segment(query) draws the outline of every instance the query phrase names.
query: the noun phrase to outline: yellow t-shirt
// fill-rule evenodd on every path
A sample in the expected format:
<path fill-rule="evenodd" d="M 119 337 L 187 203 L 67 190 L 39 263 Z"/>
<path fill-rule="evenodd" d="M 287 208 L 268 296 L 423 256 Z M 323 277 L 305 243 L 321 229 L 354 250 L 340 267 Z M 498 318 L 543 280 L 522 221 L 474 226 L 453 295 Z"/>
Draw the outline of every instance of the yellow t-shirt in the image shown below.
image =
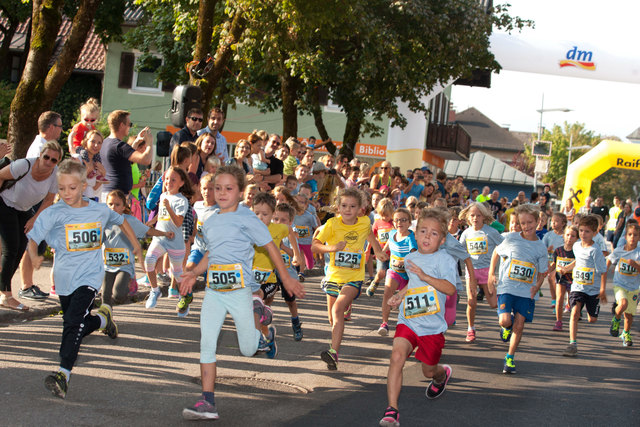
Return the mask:
<path fill-rule="evenodd" d="M 266 283 L 272 283 L 276 282 L 276 276 L 274 272 L 275 266 L 268 254 L 266 248 L 262 247 L 255 247 L 255 253 L 253 261 L 253 273 L 257 283 L 261 284 Z M 268 228 L 274 243 L 279 250 L 281 241 L 289 235 L 289 228 L 287 225 L 283 224 L 270 223 Z"/>
<path fill-rule="evenodd" d="M 366 255 L 364 249 L 366 241 L 371 232 L 371 224 L 369 218 L 365 216 L 359 217 L 356 224 L 352 225 L 347 225 L 343 223 L 341 217 L 339 216 L 328 220 L 316 238 L 322 242 L 332 246 L 342 241 L 346 241 L 347 245 L 342 251 L 330 253 L 330 261 L 326 277 L 326 280 L 337 283 L 345 283 L 355 281 L 363 281 L 365 273 Z"/>

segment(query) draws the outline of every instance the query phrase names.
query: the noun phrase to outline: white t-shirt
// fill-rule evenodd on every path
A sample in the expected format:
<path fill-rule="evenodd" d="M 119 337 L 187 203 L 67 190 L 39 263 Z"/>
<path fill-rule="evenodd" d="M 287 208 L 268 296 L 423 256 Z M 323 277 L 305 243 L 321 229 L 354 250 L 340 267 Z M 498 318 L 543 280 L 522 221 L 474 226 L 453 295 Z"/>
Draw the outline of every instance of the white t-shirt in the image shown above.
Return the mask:
<path fill-rule="evenodd" d="M 38 134 L 30 146 L 26 154 L 25 158 L 30 158 L 34 157 L 36 158 L 40 157 L 41 151 L 47 140 L 40 135 Z"/>
<path fill-rule="evenodd" d="M 28 172 L 23 178 L 16 182 L 14 186 L 7 190 L 3 191 L 0 195 L 6 205 L 20 211 L 27 211 L 40 202 L 46 197 L 48 193 L 57 193 L 57 165 L 54 169 L 50 176 L 42 181 L 36 181 L 32 175 L 34 166 L 37 158 L 30 158 L 26 159 L 20 159 L 11 163 L 10 168 L 11 175 L 15 178 L 18 178 L 28 171 Z"/>

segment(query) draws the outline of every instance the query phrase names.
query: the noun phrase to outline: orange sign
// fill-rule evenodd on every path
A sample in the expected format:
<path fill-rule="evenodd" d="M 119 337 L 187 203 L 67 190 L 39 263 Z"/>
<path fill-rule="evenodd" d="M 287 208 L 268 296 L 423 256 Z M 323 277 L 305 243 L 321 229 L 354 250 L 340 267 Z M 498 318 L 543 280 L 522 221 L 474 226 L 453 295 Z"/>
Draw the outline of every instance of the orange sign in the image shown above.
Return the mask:
<path fill-rule="evenodd" d="M 445 168 L 444 167 L 445 160 L 442 158 L 426 150 L 423 150 L 423 161 L 437 167 L 441 169 Z"/>

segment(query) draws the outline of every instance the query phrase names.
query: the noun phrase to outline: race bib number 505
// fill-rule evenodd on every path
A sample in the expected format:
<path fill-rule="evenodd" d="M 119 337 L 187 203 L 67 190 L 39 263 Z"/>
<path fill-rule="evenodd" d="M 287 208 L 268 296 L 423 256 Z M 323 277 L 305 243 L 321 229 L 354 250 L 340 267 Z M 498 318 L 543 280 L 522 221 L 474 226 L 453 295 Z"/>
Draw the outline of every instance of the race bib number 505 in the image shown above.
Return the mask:
<path fill-rule="evenodd" d="M 66 224 L 65 226 L 66 246 L 68 251 L 88 251 L 100 249 L 102 242 L 102 226 L 100 222 L 96 222 L 94 223 L 72 224 Z"/>
<path fill-rule="evenodd" d="M 245 287 L 241 264 L 233 264 L 221 265 L 213 264 L 209 266 L 207 277 L 207 286 L 212 289 L 218 291 L 231 291 Z"/>

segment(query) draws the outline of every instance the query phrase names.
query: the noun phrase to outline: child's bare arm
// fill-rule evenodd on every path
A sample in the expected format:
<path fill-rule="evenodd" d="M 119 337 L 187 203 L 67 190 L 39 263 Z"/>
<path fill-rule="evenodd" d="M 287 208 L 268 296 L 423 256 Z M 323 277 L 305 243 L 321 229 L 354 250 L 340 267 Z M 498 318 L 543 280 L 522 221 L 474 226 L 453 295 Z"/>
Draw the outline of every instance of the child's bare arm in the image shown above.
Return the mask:
<path fill-rule="evenodd" d="M 439 291 L 447 295 L 453 295 L 456 291 L 456 286 L 447 280 L 436 278 L 432 276 L 426 274 L 422 269 L 409 260 L 405 262 L 407 270 L 415 274 L 424 282 L 432 286 Z"/>

